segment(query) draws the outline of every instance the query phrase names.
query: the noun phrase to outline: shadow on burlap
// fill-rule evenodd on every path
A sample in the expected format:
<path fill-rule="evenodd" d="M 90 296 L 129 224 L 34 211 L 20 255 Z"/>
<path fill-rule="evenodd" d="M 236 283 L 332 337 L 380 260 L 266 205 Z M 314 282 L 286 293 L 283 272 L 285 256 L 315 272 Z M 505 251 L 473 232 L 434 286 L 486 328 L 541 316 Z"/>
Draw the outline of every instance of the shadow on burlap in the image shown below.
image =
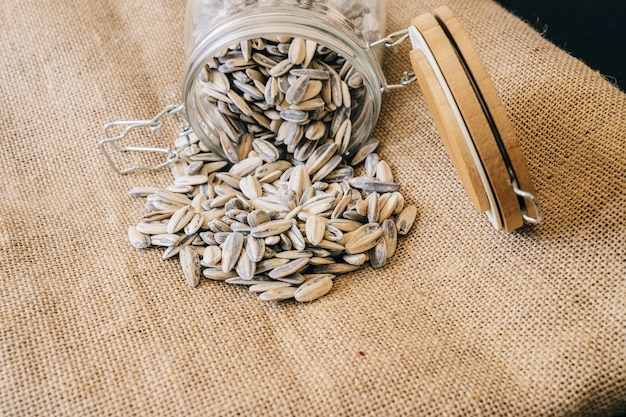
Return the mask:
<path fill-rule="evenodd" d="M 585 65 L 549 43 L 525 24 L 488 0 L 447 1 L 470 33 L 503 100 L 520 139 L 546 217 L 543 224 L 507 234 L 493 230 L 483 215 L 475 213 L 456 176 L 417 86 L 387 94 L 376 134 L 381 139 L 380 155 L 389 162 L 407 200 L 419 207 L 419 219 L 388 266 L 381 270 L 366 269 L 338 278 L 331 294 L 311 304 L 266 304 L 244 289 L 207 281 L 194 290 L 188 288 L 175 260 L 163 261 L 159 250 L 136 251 L 127 243 L 126 229 L 144 214 L 143 203 L 126 194 L 133 185 L 168 185 L 170 172 L 114 176 L 96 146 L 104 121 L 149 117 L 168 103 L 179 103 L 183 61 L 183 2 L 77 2 L 50 0 L 31 5 L 9 0 L 0 5 L 1 156 L 0 243 L 2 301 L 0 305 L 1 389 L 0 411 L 5 415 L 152 415 L 613 415 L 626 411 L 626 297 L 625 152 L 626 96 Z M 407 26 L 409 19 L 444 3 L 440 1 L 388 2 L 388 31 Z M 410 67 L 406 44 L 398 55 L 385 56 L 385 71 L 392 81 Z"/>

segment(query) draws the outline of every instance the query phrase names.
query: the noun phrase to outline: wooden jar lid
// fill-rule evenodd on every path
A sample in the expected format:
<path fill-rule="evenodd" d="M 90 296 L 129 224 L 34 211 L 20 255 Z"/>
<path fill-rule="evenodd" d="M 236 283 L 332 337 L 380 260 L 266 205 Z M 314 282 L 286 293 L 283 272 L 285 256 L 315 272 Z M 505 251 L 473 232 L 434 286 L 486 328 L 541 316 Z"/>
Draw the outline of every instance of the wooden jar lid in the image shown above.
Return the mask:
<path fill-rule="evenodd" d="M 537 223 L 541 218 L 540 209 L 535 196 L 535 190 L 516 136 L 500 99 L 478 54 L 465 30 L 449 8 L 444 6 L 435 10 L 433 14 L 427 13 L 412 20 L 409 34 L 414 48 L 409 55 L 425 99 L 449 156 L 470 199 L 479 212 L 486 213 L 493 226 L 500 230 L 511 231 L 523 226 L 524 222 Z"/>

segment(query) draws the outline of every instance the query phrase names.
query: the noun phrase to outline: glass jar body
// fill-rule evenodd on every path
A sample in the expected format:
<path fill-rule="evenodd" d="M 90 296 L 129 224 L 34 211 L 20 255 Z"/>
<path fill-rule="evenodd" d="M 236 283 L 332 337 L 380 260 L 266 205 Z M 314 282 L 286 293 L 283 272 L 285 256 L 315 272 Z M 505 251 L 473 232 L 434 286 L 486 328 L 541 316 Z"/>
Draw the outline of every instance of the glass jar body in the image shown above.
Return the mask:
<path fill-rule="evenodd" d="M 335 139 L 338 126 L 330 126 L 333 113 L 350 119 L 349 144 L 339 147 L 339 152 L 347 156 L 355 150 L 367 139 L 375 125 L 380 111 L 381 95 L 385 82 L 376 52 L 370 48 L 370 43 L 384 36 L 384 0 L 338 0 L 329 2 L 298 0 L 188 0 L 185 26 L 187 61 L 183 84 L 183 100 L 190 125 L 211 151 L 224 155 L 228 153 L 226 138 L 236 147 L 242 133 L 266 139 L 278 134 L 277 144 L 282 144 L 279 126 L 285 121 L 275 116 L 293 108 L 303 110 L 306 115 L 298 113 L 297 117 L 304 120 L 288 121 L 301 125 L 304 132 L 312 122 L 324 120 L 328 123 L 324 139 Z M 326 87 L 332 84 L 334 74 L 340 77 L 335 83 L 335 95 L 324 103 L 319 100 L 323 93 L 301 105 L 285 99 L 288 87 L 298 78 L 295 74 L 306 74 L 308 69 L 328 69 L 329 78 L 317 80 L 308 76 L 306 82 L 319 83 Z M 290 55 L 296 49 L 300 52 L 305 46 L 316 45 L 317 51 L 311 61 L 295 61 L 284 73 L 273 68 L 293 59 Z M 276 102 L 267 91 L 275 82 L 274 78 L 281 82 Z M 342 86 L 349 104 L 336 98 Z M 323 103 L 323 108 L 308 109 L 307 105 L 314 106 L 316 102 Z M 270 64 L 258 64 L 265 61 L 264 57 L 269 58 Z M 334 67 L 325 61 L 332 57 Z M 247 102 L 238 106 L 241 97 Z M 254 90 L 239 83 L 253 85 Z M 295 151 L 296 143 L 287 150 Z"/>

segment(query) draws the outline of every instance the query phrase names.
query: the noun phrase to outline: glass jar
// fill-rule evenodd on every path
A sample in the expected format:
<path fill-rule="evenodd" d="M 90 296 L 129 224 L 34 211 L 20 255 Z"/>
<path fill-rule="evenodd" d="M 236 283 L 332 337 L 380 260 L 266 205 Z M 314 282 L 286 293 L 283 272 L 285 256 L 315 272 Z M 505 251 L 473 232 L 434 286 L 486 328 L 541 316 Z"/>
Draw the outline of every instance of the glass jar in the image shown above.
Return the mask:
<path fill-rule="evenodd" d="M 183 101 L 190 126 L 208 148 L 223 156 L 233 155 L 243 135 L 272 140 L 279 145 L 285 144 L 290 155 L 302 147 L 315 148 L 309 142 L 323 142 L 330 138 L 338 144 L 338 153 L 348 157 L 368 138 L 378 119 L 385 82 L 379 61 L 383 51 L 369 45 L 385 35 L 385 5 L 383 0 L 188 0 L 185 27 L 187 61 L 183 83 Z M 297 101 L 304 89 L 306 100 Z M 302 78 L 298 88 L 288 89 Z M 329 75 L 319 75 L 321 70 Z"/>

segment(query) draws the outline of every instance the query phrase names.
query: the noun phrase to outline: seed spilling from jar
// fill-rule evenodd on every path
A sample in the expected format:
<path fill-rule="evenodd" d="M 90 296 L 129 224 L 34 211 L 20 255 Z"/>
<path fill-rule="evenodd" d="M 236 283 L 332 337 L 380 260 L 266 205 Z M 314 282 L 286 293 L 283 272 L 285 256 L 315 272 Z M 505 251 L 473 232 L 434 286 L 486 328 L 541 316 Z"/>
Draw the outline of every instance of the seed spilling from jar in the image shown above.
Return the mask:
<path fill-rule="evenodd" d="M 174 142 L 180 157 L 172 166 L 173 184 L 166 188 L 138 187 L 131 190 L 131 196 L 146 198 L 146 213 L 138 224 L 128 229 L 129 240 L 135 248 L 164 247 L 163 259 L 178 255 L 186 282 L 193 288 L 204 278 L 247 287 L 265 301 L 295 300 L 308 303 L 329 293 L 337 275 L 351 272 L 368 264 L 381 269 L 399 248 L 397 239 L 408 232 L 417 216 L 417 207 L 406 204 L 393 177 L 392 168 L 375 153 L 379 141 L 372 137 L 353 150 L 353 130 L 363 123 L 365 89 L 362 78 L 347 61 L 333 51 L 310 40 L 279 36 L 248 40 L 223 51 L 207 62 L 200 77 L 201 97 L 213 117 L 220 134 L 213 144 L 204 143 L 192 132 Z M 364 162 L 363 176 L 354 176 L 360 162 Z"/>

